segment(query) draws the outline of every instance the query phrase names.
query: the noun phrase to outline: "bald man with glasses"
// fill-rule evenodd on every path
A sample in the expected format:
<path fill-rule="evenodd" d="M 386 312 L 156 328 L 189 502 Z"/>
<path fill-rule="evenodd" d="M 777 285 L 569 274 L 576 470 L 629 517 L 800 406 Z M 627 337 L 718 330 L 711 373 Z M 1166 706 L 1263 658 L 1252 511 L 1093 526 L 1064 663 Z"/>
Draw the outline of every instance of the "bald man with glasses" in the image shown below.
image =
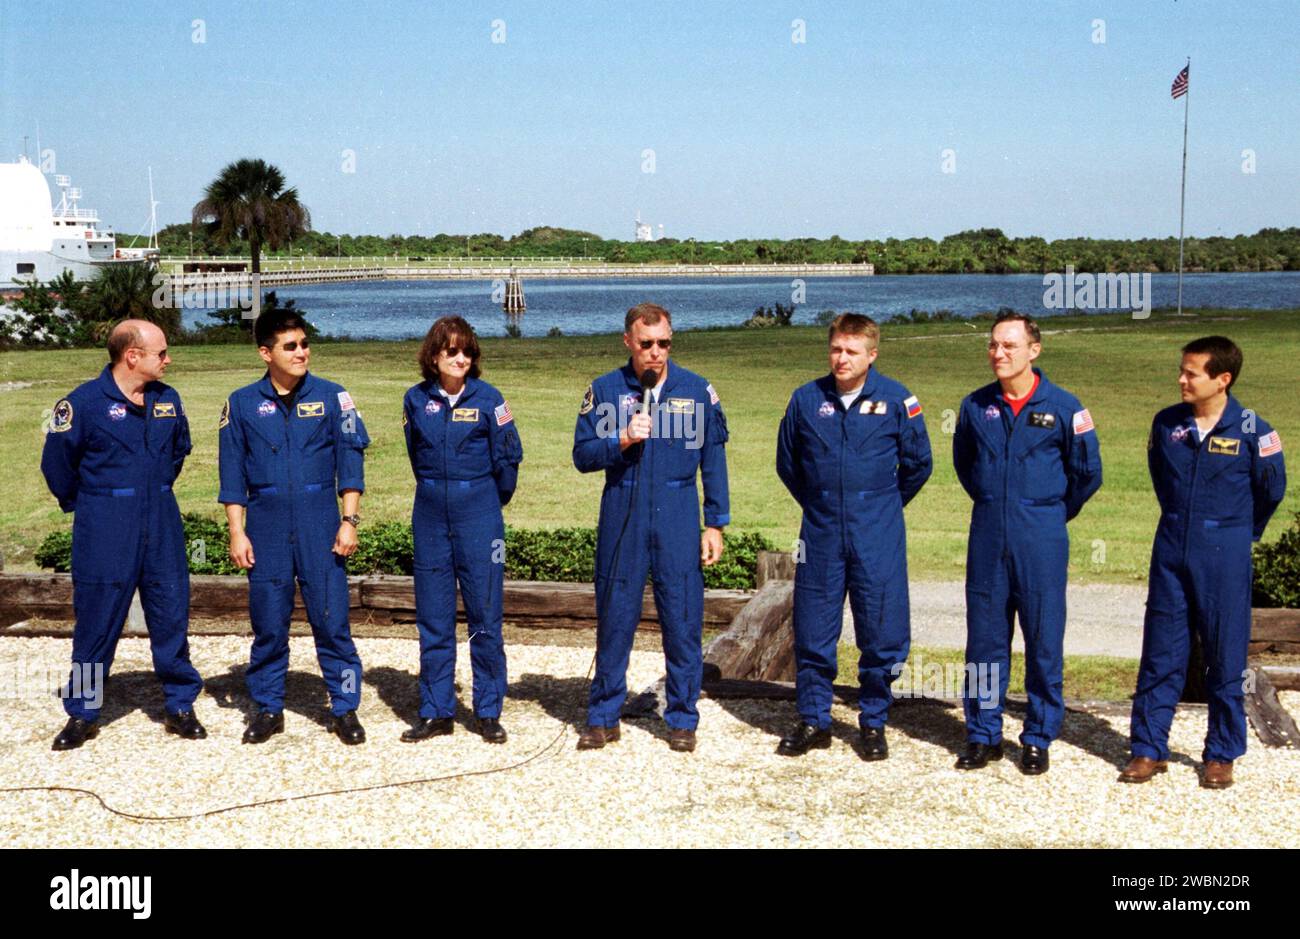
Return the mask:
<path fill-rule="evenodd" d="M 109 363 L 95 380 L 86 382 L 56 404 L 47 423 L 41 467 L 48 486 L 64 512 L 74 513 L 71 567 L 75 616 L 71 676 L 61 696 L 69 721 L 53 743 L 53 750 L 75 749 L 97 734 L 104 685 L 134 593 L 139 589 L 156 673 L 165 689 L 165 730 L 191 740 L 207 736 L 192 707 L 203 684 L 188 655 L 189 575 L 182 520 L 172 487 L 191 448 L 188 422 L 178 392 L 160 381 L 171 361 L 163 331 L 144 320 L 124 320 L 113 329 L 108 341 Z"/>

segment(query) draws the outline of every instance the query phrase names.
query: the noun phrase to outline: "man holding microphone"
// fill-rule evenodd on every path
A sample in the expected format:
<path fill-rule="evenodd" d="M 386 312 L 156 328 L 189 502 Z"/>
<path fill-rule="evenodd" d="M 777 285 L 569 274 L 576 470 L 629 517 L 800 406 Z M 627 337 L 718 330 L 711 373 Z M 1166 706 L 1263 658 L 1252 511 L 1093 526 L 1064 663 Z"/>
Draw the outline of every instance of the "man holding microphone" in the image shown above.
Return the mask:
<path fill-rule="evenodd" d="M 725 445 L 729 434 L 717 394 L 705 379 L 669 361 L 672 338 L 671 315 L 660 306 L 643 302 L 627 312 L 623 340 L 631 355 L 627 364 L 596 379 L 587 389 L 575 426 L 573 461 L 579 472 L 605 471 L 598 530 L 595 582 L 598 621 L 596 674 L 591 686 L 586 727 L 579 737 L 578 749 L 597 749 L 620 738 L 619 718 L 626 691 L 626 672 L 648 575 L 652 578 L 666 662 L 666 721 L 672 750 L 691 751 L 695 749 L 702 667 L 703 566 L 713 565 L 723 554 L 722 528 L 730 521 Z M 696 486 L 697 471 L 703 484 L 704 531 L 700 530 L 700 499 Z"/>

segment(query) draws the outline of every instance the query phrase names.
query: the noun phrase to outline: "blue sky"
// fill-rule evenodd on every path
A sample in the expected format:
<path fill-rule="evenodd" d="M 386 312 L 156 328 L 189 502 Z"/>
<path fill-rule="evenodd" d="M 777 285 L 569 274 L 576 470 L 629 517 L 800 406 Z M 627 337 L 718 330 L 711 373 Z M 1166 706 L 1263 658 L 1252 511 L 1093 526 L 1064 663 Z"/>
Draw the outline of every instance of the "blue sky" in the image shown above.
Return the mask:
<path fill-rule="evenodd" d="M 1168 88 L 1189 54 L 1192 58 L 1187 226 L 1192 235 L 1230 234 L 1300 224 L 1300 117 L 1295 2 L 1226 4 L 1181 0 L 1015 3 L 598 3 L 142 2 L 46 3 L 0 0 L 0 160 L 36 150 L 36 135 L 104 219 L 122 231 L 138 231 L 148 218 L 146 166 L 153 168 L 161 224 L 184 220 L 208 181 L 231 160 L 254 155 L 276 163 L 298 189 L 319 230 L 371 234 L 503 233 L 547 223 L 630 239 L 635 212 L 677 238 L 935 236 L 987 225 L 1014 235 L 1136 237 L 1177 235 L 1183 108 Z M 1242 172 L 1243 150 L 1254 151 L 1255 173 Z M 496 19 L 505 22 L 505 42 L 492 42 Z M 955 152 L 955 172 L 943 173 L 945 150 Z M 792 42 L 801 19 L 806 42 Z"/>

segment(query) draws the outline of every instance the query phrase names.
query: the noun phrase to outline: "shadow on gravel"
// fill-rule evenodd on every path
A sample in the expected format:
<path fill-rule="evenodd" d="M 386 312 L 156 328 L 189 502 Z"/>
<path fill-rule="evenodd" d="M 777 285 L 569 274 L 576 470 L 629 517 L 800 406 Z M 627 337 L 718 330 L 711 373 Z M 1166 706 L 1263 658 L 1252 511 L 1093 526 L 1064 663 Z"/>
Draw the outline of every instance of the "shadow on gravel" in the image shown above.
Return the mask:
<path fill-rule="evenodd" d="M 329 704 L 328 693 L 322 677 L 318 674 L 290 669 L 286 676 L 284 710 L 302 716 L 324 728 L 329 726 Z M 257 706 L 250 697 L 245 680 L 246 665 L 234 665 L 222 674 L 206 678 L 204 693 L 216 702 L 217 706 L 224 709 L 237 709 L 243 713 L 246 725 L 257 711 Z"/>
<path fill-rule="evenodd" d="M 97 726 L 105 727 L 135 711 L 140 710 L 153 722 L 161 726 L 165 718 L 165 699 L 160 681 L 151 669 L 110 673 L 104 684 L 104 698 Z"/>
<path fill-rule="evenodd" d="M 557 678 L 553 676 L 533 673 L 525 673 L 510 684 L 507 693 L 507 708 L 510 699 L 535 702 L 552 718 L 580 729 L 585 725 L 590 681 L 584 677 Z"/>
<path fill-rule="evenodd" d="M 382 703 L 386 706 L 399 718 L 414 727 L 420 719 L 419 711 L 421 704 L 418 674 L 409 671 L 388 666 L 380 666 L 364 671 L 363 685 L 372 687 Z M 453 721 L 471 732 L 477 732 L 471 708 L 458 699 L 463 686 L 458 681 L 453 684 L 453 693 L 457 695 L 457 704 Z"/>
<path fill-rule="evenodd" d="M 897 698 L 891 708 L 886 735 L 901 733 L 913 739 L 946 749 L 955 756 L 960 754 L 967 740 L 963 712 L 956 703 L 926 698 Z M 1058 739 L 1122 769 L 1129 757 L 1129 739 L 1102 717 L 1070 707 L 1066 712 Z M 719 697 L 714 699 L 733 717 L 770 736 L 773 750 L 782 736 L 792 728 L 798 717 L 794 701 L 777 698 L 751 698 Z M 835 721 L 831 728 L 834 739 L 859 750 L 858 726 Z M 1021 720 L 1027 706 L 1023 700 L 1010 699 L 1005 710 Z M 836 698 L 852 708 L 857 703 L 851 689 L 836 686 Z M 1194 767 L 1198 762 L 1176 752 L 1170 760 Z M 1019 748 L 1014 739 L 1008 739 L 1010 755 L 1018 760 Z M 758 700 L 770 703 L 774 707 L 752 707 Z"/>

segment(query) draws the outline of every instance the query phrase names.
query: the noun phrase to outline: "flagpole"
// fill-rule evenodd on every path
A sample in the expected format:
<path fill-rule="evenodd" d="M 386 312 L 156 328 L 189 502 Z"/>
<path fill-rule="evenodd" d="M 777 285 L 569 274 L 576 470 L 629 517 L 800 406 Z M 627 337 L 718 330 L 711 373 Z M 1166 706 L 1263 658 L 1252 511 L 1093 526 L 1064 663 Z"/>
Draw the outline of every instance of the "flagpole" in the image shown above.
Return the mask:
<path fill-rule="evenodd" d="M 1183 96 L 1185 100 L 1185 112 L 1182 163 L 1182 181 L 1180 197 L 1180 222 L 1178 279 L 1177 294 L 1177 312 L 1181 317 L 1182 309 L 1182 295 L 1184 260 L 1184 230 L 1185 194 L 1187 151 L 1187 133 L 1190 90 L 1190 56 L 1187 60 L 1188 81 L 1187 88 Z"/>

